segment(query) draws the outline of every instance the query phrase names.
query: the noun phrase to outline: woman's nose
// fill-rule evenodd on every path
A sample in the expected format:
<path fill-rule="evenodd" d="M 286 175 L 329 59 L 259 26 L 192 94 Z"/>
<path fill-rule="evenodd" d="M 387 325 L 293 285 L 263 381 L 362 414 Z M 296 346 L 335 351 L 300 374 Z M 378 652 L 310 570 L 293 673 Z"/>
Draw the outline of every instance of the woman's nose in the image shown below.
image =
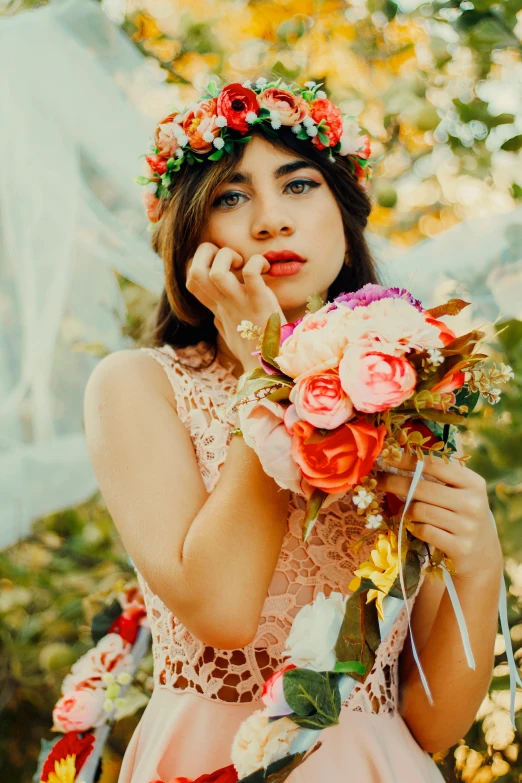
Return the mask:
<path fill-rule="evenodd" d="M 279 235 L 291 235 L 295 229 L 294 223 L 288 215 L 283 213 L 280 204 L 278 208 L 276 205 L 261 210 L 252 223 L 252 233 L 255 238 L 261 238 Z"/>

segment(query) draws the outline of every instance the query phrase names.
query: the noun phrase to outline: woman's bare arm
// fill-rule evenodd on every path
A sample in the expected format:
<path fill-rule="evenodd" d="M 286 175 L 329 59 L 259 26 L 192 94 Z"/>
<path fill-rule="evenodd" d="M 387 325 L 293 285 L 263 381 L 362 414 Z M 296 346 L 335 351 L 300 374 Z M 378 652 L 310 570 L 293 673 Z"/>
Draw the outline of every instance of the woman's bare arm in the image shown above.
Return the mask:
<path fill-rule="evenodd" d="M 218 485 L 209 497 L 204 487 L 189 434 L 177 416 L 173 391 L 164 370 L 154 359 L 145 353 L 131 350 L 112 354 L 101 361 L 89 380 L 85 396 L 85 426 L 89 451 L 100 489 L 129 555 L 152 589 L 175 615 L 199 638 L 209 646 L 234 649 L 249 643 L 254 635 L 286 530 L 288 493 L 280 489 L 263 471 L 256 455 L 240 438 L 233 438 Z"/>

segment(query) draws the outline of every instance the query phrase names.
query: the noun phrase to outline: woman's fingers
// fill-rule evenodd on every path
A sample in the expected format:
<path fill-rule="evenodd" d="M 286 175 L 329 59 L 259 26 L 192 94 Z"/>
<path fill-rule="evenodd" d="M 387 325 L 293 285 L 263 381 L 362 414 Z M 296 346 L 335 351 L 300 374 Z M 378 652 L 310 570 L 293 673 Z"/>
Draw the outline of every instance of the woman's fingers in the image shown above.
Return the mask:
<path fill-rule="evenodd" d="M 442 458 L 434 456 L 428 456 L 424 458 L 423 474 L 432 476 L 452 487 L 471 489 L 482 489 L 484 481 L 481 476 L 465 466 L 458 463 L 457 461 L 445 462 Z M 414 470 L 417 460 L 416 456 L 404 454 L 400 462 L 396 467 L 407 470 Z"/>
<path fill-rule="evenodd" d="M 446 554 L 451 551 L 455 543 L 455 536 L 445 530 L 426 523 L 415 523 L 412 532 L 415 537 L 441 550 Z"/>
<path fill-rule="evenodd" d="M 464 500 L 461 496 L 461 491 L 453 487 L 449 487 L 421 478 L 418 483 L 413 495 L 414 500 L 423 501 L 433 504 L 446 509 L 453 509 L 460 506 Z M 377 478 L 377 486 L 379 490 L 390 492 L 403 498 L 407 498 L 412 481 L 411 477 L 400 476 L 388 473 L 380 472 Z"/>
<path fill-rule="evenodd" d="M 219 291 L 210 279 L 209 274 L 213 260 L 219 248 L 211 243 L 206 242 L 199 245 L 193 257 L 190 261 L 187 267 L 186 284 L 187 290 L 191 293 L 204 305 L 213 311 L 215 310 L 216 304 L 220 297 Z"/>
<path fill-rule="evenodd" d="M 227 246 L 218 250 L 211 264 L 209 271 L 209 279 L 221 294 L 227 297 L 239 297 L 241 293 L 241 285 L 231 270 L 234 269 L 239 269 L 244 265 L 244 260 L 240 254 Z"/>
<path fill-rule="evenodd" d="M 459 515 L 447 509 L 428 503 L 424 503 L 419 501 L 415 501 L 410 504 L 406 513 L 406 518 L 416 523 L 421 523 L 433 526 L 452 534 L 458 534 L 462 526 Z"/>
<path fill-rule="evenodd" d="M 270 269 L 270 265 L 266 259 L 260 254 L 255 254 L 248 259 L 242 270 L 244 284 L 248 294 L 254 297 L 258 297 L 261 295 L 266 295 L 267 287 L 265 282 L 262 277 L 262 273 L 266 272 Z"/>

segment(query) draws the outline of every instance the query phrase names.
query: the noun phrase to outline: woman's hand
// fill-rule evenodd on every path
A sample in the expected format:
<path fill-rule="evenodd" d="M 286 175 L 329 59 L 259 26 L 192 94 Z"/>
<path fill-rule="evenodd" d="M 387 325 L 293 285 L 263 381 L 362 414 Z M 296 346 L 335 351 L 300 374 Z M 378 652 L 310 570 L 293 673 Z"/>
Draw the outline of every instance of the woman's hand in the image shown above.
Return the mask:
<path fill-rule="evenodd" d="M 266 284 L 261 274 L 269 270 L 269 262 L 260 254 L 253 255 L 245 262 L 239 253 L 228 247 L 219 248 L 212 243 L 204 242 L 197 249 L 188 266 L 186 285 L 188 290 L 214 314 L 214 322 L 219 333 L 245 371 L 259 367 L 259 362 L 252 354 L 255 348 L 253 342 L 242 338 L 236 329 L 242 320 L 247 320 L 263 330 L 270 315 L 275 312 L 280 313 L 282 323 L 286 322 L 278 301 L 274 293 Z M 241 270 L 243 279 L 242 284 L 232 270 Z"/>
<path fill-rule="evenodd" d="M 502 554 L 496 530 L 491 517 L 485 481 L 479 474 L 456 462 L 446 463 L 440 458 L 426 457 L 423 473 L 439 480 L 444 484 L 420 479 L 405 517 L 414 522 L 412 532 L 414 536 L 442 550 L 455 566 L 455 578 L 482 578 L 486 575 L 500 574 L 502 569 Z M 412 478 L 381 472 L 377 480 L 377 488 L 406 498 Z M 406 470 L 415 470 L 416 458 L 405 455 L 397 467 Z"/>

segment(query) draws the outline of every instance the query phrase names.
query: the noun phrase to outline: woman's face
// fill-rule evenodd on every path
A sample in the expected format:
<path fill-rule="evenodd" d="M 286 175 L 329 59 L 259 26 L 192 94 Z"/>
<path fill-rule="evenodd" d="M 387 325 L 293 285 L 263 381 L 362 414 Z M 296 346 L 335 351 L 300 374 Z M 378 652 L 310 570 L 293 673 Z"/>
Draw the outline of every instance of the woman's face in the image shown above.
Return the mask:
<path fill-rule="evenodd" d="M 233 180 L 222 183 L 210 208 L 209 219 L 202 239 L 221 247 L 230 247 L 241 255 L 246 262 L 253 254 L 269 254 L 270 271 L 263 275 L 265 282 L 275 293 L 283 310 L 288 317 L 302 314 L 308 297 L 317 291 L 325 299 L 329 287 L 336 278 L 344 262 L 346 243 L 341 215 L 337 202 L 320 171 L 313 164 L 293 154 L 277 149 L 261 137 L 256 136 L 247 145 L 240 167 Z M 292 251 L 304 260 L 300 262 L 283 257 L 278 263 L 277 256 L 282 251 Z"/>

